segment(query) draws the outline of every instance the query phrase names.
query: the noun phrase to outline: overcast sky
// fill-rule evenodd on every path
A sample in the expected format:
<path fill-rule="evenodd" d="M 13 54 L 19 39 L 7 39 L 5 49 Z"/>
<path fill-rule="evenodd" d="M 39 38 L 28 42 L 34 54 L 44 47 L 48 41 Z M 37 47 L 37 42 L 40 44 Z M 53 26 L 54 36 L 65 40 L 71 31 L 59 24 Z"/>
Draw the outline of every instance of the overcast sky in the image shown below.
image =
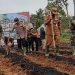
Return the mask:
<path fill-rule="evenodd" d="M 31 13 L 36 13 L 36 11 L 40 8 L 44 9 L 45 8 L 47 4 L 47 0 L 0 0 L 0 14 L 9 13 L 13 13 L 25 11 L 29 11 Z M 70 15 L 74 15 L 74 14 L 73 11 L 74 13 L 73 8 L 74 10 L 73 6 L 74 8 L 73 4 L 73 0 L 68 0 L 69 5 L 68 10 L 69 8 L 69 13 Z"/>

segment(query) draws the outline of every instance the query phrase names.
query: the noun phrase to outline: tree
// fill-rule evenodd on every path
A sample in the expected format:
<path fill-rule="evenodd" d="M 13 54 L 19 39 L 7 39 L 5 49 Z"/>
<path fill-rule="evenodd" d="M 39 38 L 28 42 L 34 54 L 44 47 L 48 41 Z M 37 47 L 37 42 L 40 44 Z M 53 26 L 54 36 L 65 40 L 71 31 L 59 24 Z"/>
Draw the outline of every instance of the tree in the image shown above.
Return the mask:
<path fill-rule="evenodd" d="M 52 3 L 58 7 L 63 8 L 64 5 L 67 13 L 67 17 L 68 15 L 68 2 L 67 1 L 69 0 L 47 0 L 49 5 L 49 3 L 52 4 Z"/>
<path fill-rule="evenodd" d="M 44 10 L 40 9 L 36 12 L 37 14 L 37 28 L 41 26 L 42 23 L 43 25 L 44 20 L 43 11 Z"/>
<path fill-rule="evenodd" d="M 46 15 L 46 14 L 48 14 L 46 10 L 50 10 L 51 7 L 56 5 L 58 9 L 59 14 L 62 17 L 64 16 L 64 18 L 67 18 L 65 17 L 66 15 L 65 11 L 64 11 L 63 6 L 67 0 L 61 1 L 61 0 L 48 0 L 48 5 L 46 7 L 45 10 L 40 9 L 37 11 L 36 14 L 33 14 L 31 15 L 31 21 L 35 27 L 37 28 L 41 26 L 41 24 L 43 24 L 44 23 L 44 14 Z M 43 12 L 44 12 L 44 13 Z M 63 21 L 64 21 L 64 20 Z M 64 22 L 63 23 L 64 23 Z"/>
<path fill-rule="evenodd" d="M 62 5 L 56 0 L 57 1 L 52 2 L 48 2 L 48 4 L 46 8 L 48 10 L 49 10 L 53 7 L 51 6 L 56 6 L 61 17 L 62 16 L 66 16 L 66 14 L 64 10 Z"/>
<path fill-rule="evenodd" d="M 68 6 L 67 1 L 68 0 L 48 0 L 48 4 L 46 8 L 48 10 L 50 10 L 52 6 L 56 6 L 58 9 L 59 14 L 61 17 L 61 24 L 62 26 L 61 25 L 63 32 L 65 29 L 69 29 L 70 21 L 71 18 L 68 14 L 67 4 Z M 65 12 L 63 8 L 63 6 L 65 6 L 67 11 L 67 15 Z"/>
<path fill-rule="evenodd" d="M 37 15 L 36 14 L 32 14 L 30 18 L 30 20 L 34 27 L 35 25 L 36 27 L 36 23 Z"/>
<path fill-rule="evenodd" d="M 34 25 L 36 28 L 36 29 L 41 26 L 42 23 L 43 25 L 44 21 L 43 11 L 44 10 L 40 9 L 35 13 L 37 14 L 31 15 L 31 21 Z"/>

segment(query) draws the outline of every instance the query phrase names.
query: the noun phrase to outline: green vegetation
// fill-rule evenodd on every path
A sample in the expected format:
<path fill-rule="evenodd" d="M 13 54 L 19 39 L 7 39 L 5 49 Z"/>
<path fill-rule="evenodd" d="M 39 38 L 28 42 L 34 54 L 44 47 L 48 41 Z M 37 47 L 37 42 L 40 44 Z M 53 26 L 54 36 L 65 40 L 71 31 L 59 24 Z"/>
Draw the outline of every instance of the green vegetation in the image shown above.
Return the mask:
<path fill-rule="evenodd" d="M 60 37 L 61 41 L 70 40 L 70 32 L 65 32 L 63 31 L 61 35 L 61 39 Z"/>
<path fill-rule="evenodd" d="M 41 9 L 40 9 L 35 13 L 37 14 L 32 14 L 31 17 L 31 21 L 36 28 L 36 29 L 41 26 L 44 22 L 43 10 Z"/>
<path fill-rule="evenodd" d="M 49 11 L 52 6 L 56 6 L 58 9 L 59 14 L 61 22 L 61 29 L 62 31 L 61 40 L 65 40 L 70 39 L 70 33 L 65 30 L 69 30 L 70 21 L 71 17 L 68 15 L 68 11 L 67 6 L 68 5 L 67 0 L 62 1 L 64 0 L 60 1 L 62 0 L 47 0 L 48 2 L 48 3 L 44 10 L 40 9 L 35 13 L 37 14 L 32 14 L 31 17 L 31 21 L 33 24 L 35 28 L 36 26 L 36 29 L 41 26 L 44 22 L 44 16 L 48 14 L 48 9 Z M 64 11 L 63 6 L 65 6 L 66 12 Z M 52 1 L 53 1 L 53 2 L 52 3 Z"/>

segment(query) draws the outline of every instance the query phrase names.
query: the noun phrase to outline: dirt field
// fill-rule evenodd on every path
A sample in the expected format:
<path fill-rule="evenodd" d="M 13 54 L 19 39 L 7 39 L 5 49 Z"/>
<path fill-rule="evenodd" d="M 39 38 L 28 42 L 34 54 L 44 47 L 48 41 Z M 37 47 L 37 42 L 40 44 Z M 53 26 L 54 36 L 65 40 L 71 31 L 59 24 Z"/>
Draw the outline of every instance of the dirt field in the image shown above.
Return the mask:
<path fill-rule="evenodd" d="M 20 52 L 13 51 L 15 52 L 11 53 L 7 56 L 4 49 L 0 49 L 0 75 L 75 75 L 75 56 L 72 55 L 71 50 L 68 43 L 66 44 L 62 43 L 61 45 L 61 49 L 60 53 L 63 55 L 60 57 L 56 57 L 54 53 L 54 50 L 51 50 L 50 52 L 50 56 L 48 58 L 44 56 L 44 53 L 40 51 L 38 52 L 33 52 L 29 53 L 25 56 L 22 56 L 24 55 Z"/>

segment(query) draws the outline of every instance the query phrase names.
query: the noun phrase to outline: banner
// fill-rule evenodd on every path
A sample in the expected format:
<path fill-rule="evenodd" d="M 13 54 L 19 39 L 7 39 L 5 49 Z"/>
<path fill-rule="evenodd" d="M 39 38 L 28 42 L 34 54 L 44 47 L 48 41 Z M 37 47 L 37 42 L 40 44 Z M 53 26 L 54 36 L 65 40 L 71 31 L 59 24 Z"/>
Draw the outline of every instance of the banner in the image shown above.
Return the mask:
<path fill-rule="evenodd" d="M 18 13 L 12 13 L 4 14 L 0 14 L 0 25 L 2 25 L 4 36 L 11 36 L 16 37 L 16 33 L 14 31 L 11 35 L 10 31 L 12 28 L 14 24 L 14 19 L 17 18 L 21 21 L 29 22 L 30 21 L 30 17 L 29 12 L 22 12 Z"/>

